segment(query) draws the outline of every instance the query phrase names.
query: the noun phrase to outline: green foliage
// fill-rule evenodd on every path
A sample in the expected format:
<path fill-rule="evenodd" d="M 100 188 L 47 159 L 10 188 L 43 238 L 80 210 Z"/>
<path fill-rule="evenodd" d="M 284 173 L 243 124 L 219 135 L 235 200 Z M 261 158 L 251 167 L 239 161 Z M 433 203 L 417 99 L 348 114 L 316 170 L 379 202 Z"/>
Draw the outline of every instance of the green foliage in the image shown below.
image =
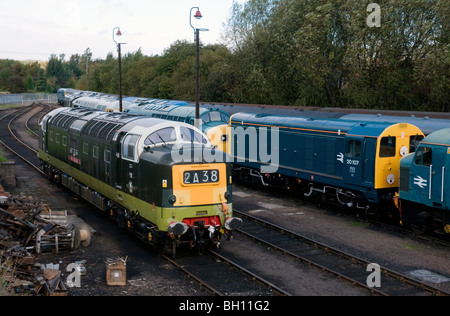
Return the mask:
<path fill-rule="evenodd" d="M 416 0 L 412 1 L 384 0 L 378 2 L 381 7 L 381 28 L 369 27 L 366 22 L 368 15 L 367 6 L 374 1 L 346 0 L 286 0 L 282 1 L 250 0 L 243 6 L 234 3 L 232 14 L 226 29 L 227 42 L 235 51 L 232 65 L 235 69 L 233 79 L 228 91 L 232 99 L 239 102 L 290 104 L 317 106 L 333 106 L 414 110 L 449 110 L 449 32 L 450 10 L 443 0 Z"/>
<path fill-rule="evenodd" d="M 7 159 L 3 154 L 2 150 L 0 148 L 0 163 L 8 161 L 7 160 Z"/>

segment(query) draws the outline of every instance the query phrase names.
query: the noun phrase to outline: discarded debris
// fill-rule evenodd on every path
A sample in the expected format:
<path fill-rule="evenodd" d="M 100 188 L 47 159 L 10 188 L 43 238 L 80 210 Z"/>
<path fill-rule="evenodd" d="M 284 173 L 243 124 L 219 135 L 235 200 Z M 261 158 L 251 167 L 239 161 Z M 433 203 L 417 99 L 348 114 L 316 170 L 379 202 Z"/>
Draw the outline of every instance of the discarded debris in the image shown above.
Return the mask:
<path fill-rule="evenodd" d="M 0 184 L 0 197 L 2 197 L 0 205 L 0 247 L 5 247 L 4 241 L 12 239 L 17 241 L 28 250 L 33 251 L 37 253 L 69 251 L 77 248 L 81 245 L 86 247 L 90 244 L 93 231 L 89 226 L 76 216 L 68 216 L 67 210 L 52 210 L 48 205 L 36 200 L 29 196 L 21 195 L 17 197 L 11 197 L 8 192 L 6 194 Z"/>
<path fill-rule="evenodd" d="M 53 210 L 47 205 L 29 196 L 21 195 L 14 197 L 5 191 L 0 184 L 0 285 L 12 293 L 25 293 L 29 295 L 67 296 L 67 289 L 61 278 L 61 272 L 57 264 L 42 265 L 36 262 L 35 255 L 47 252 L 53 252 L 57 254 L 64 251 L 70 251 L 77 248 L 81 245 L 85 247 L 89 246 L 93 229 L 76 216 L 69 216 L 66 210 L 60 211 Z"/>
<path fill-rule="evenodd" d="M 125 286 L 126 284 L 126 263 L 128 256 L 124 257 L 126 258 L 117 258 L 115 259 L 107 258 L 105 263 L 106 263 L 107 285 L 114 286 Z"/>

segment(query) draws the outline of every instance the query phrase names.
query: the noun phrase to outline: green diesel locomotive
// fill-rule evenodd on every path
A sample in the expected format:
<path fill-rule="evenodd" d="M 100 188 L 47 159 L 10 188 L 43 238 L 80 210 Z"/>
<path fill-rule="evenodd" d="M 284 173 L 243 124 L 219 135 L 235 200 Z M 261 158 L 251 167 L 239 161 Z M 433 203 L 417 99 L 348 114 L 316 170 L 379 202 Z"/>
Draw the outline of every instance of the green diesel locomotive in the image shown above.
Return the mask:
<path fill-rule="evenodd" d="M 219 240 L 241 225 L 241 219 L 232 216 L 232 195 L 231 168 L 225 153 L 214 149 L 205 135 L 199 130 L 188 124 L 121 113 L 108 113 L 83 109 L 59 108 L 46 115 L 40 124 L 39 158 L 41 159 L 43 171 L 52 179 L 59 182 L 103 211 L 108 212 L 120 227 L 132 231 L 144 241 L 154 246 L 168 248 L 175 256 L 176 248 L 182 243 L 188 243 L 192 248 L 197 247 L 201 252 L 207 244 L 219 246 Z"/>

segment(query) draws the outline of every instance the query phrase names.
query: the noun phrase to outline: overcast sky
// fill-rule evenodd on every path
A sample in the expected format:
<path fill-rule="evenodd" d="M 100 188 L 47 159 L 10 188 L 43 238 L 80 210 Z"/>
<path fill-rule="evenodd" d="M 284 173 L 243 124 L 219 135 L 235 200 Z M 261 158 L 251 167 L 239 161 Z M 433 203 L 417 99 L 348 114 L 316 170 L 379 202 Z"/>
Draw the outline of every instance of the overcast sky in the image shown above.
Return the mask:
<path fill-rule="evenodd" d="M 123 36 L 115 39 L 128 44 L 122 46 L 122 54 L 137 51 L 140 47 L 144 55 L 160 55 L 176 40 L 194 41 L 194 32 L 189 23 L 189 15 L 191 7 L 198 6 L 203 16 L 201 20 L 191 19 L 195 28 L 208 28 L 209 32 L 201 32 L 201 43 L 212 44 L 220 42 L 223 25 L 229 16 L 233 0 L 62 0 L 0 0 L 0 24 L 1 28 L 0 59 L 28 60 L 48 60 L 51 54 L 65 54 L 67 60 L 74 54 L 82 54 L 89 46 L 94 58 L 106 58 L 107 53 L 112 52 L 117 55 L 115 44 L 112 37 L 114 27 L 119 26 Z M 235 0 L 241 4 L 248 0 Z"/>

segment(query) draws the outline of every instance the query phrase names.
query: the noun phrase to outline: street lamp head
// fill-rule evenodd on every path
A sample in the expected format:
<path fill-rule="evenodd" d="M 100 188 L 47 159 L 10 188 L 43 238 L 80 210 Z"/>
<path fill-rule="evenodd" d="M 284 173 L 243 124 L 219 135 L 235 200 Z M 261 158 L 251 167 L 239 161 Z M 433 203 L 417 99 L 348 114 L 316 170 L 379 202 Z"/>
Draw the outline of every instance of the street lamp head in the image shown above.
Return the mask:
<path fill-rule="evenodd" d="M 198 9 L 194 16 L 196 19 L 201 19 L 202 17 L 202 15 L 200 11 L 198 10 L 200 9 Z"/>
<path fill-rule="evenodd" d="M 195 33 L 195 29 L 196 30 L 192 24 L 191 17 L 192 19 L 192 15 L 194 8 L 196 11 L 196 13 L 194 15 L 195 19 L 199 20 L 200 19 L 202 18 L 202 15 L 199 9 L 199 7 L 193 7 L 190 9 L 190 13 L 189 20 L 190 25 L 194 31 Z"/>
<path fill-rule="evenodd" d="M 119 27 L 115 27 L 114 29 L 113 27 L 113 32 L 112 34 L 113 40 L 116 44 L 120 44 L 116 41 L 115 36 L 122 36 L 122 34 Z M 117 29 L 117 32 L 114 31 Z"/>

